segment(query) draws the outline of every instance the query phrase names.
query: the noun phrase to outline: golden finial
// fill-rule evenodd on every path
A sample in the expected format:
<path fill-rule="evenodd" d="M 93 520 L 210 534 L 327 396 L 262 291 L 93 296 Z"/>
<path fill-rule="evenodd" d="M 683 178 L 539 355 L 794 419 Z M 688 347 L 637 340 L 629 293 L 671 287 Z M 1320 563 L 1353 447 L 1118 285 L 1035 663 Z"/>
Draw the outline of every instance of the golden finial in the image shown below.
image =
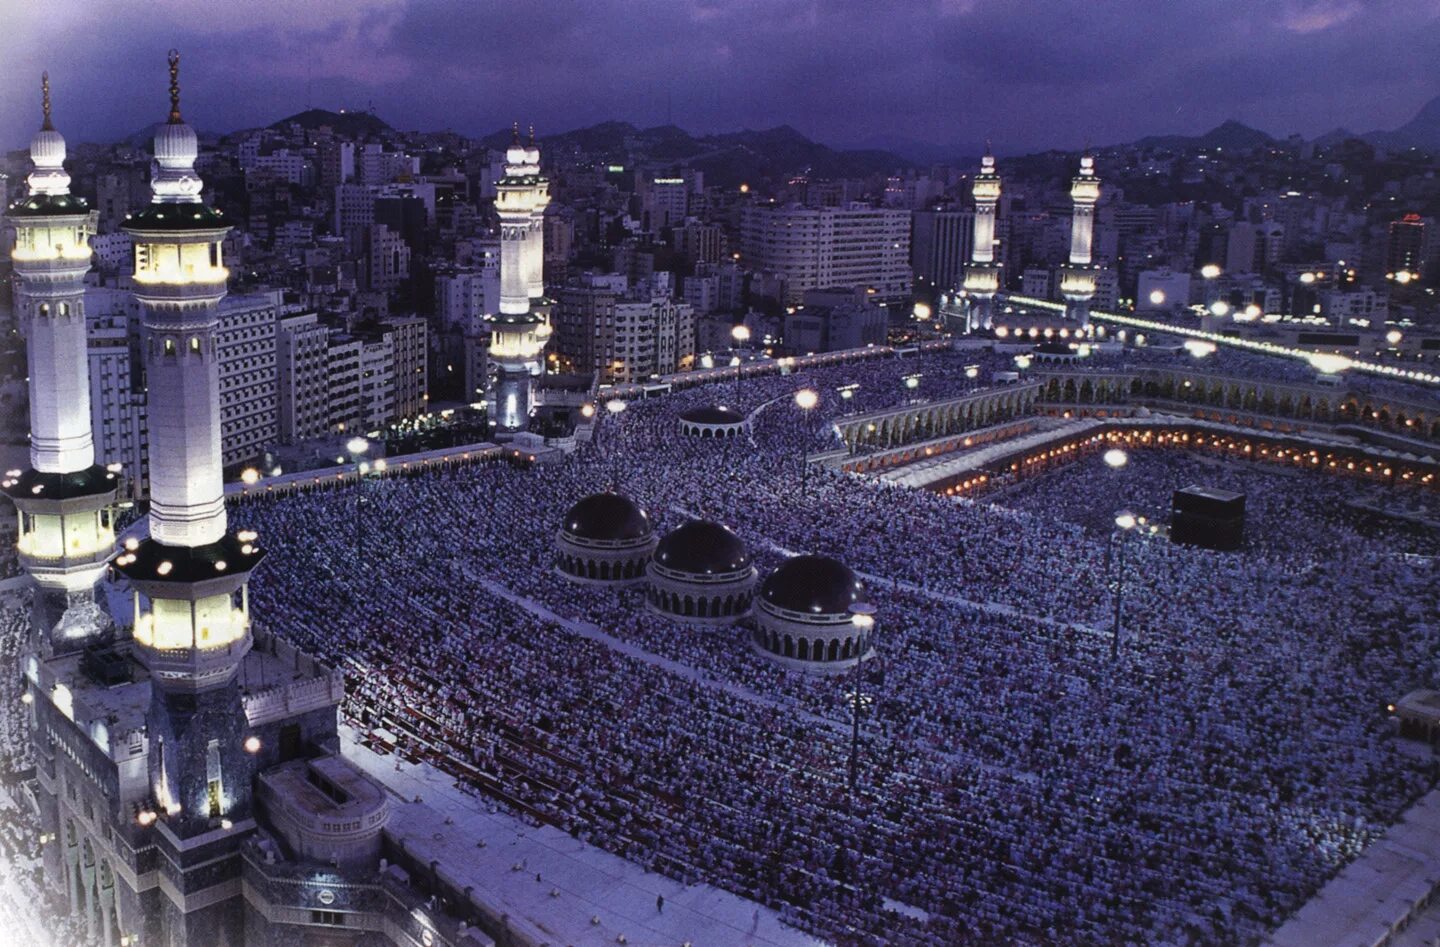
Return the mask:
<path fill-rule="evenodd" d="M 180 55 L 177 50 L 171 49 L 168 53 L 168 57 L 170 81 L 169 90 L 171 107 L 168 119 L 169 124 L 181 124 L 183 120 L 180 113 L 179 102 L 180 93 L 178 76 Z"/>
<path fill-rule="evenodd" d="M 535 146 L 535 133 L 534 124 L 529 124 L 529 146 L 534 149 Z"/>
<path fill-rule="evenodd" d="M 520 139 L 519 124 L 516 120 L 512 125 L 512 144 L 516 145 L 520 145 Z"/>
<path fill-rule="evenodd" d="M 51 117 L 51 106 L 50 85 L 48 75 L 48 71 L 42 73 L 42 103 L 43 119 L 42 130 L 49 131 L 54 130 Z"/>
<path fill-rule="evenodd" d="M 991 139 L 987 138 L 985 145 L 985 156 L 989 157 L 993 157 L 992 148 L 992 144 Z"/>

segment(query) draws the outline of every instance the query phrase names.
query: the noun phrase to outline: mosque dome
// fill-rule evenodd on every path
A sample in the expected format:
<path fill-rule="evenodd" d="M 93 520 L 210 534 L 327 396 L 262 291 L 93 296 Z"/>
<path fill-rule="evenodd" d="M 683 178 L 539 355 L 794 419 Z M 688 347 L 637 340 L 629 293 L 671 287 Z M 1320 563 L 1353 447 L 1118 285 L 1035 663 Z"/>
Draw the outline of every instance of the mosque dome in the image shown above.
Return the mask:
<path fill-rule="evenodd" d="M 155 160 L 163 167 L 169 169 L 191 167 L 198 156 L 198 139 L 192 127 L 184 123 L 165 123 L 158 126 L 154 139 Z"/>
<path fill-rule="evenodd" d="M 816 555 L 800 555 L 788 559 L 765 580 L 761 590 L 761 599 L 775 608 L 814 615 L 842 615 L 848 613 L 850 607 L 861 600 L 862 585 L 852 570 L 834 558 Z"/>
<path fill-rule="evenodd" d="M 648 516 L 633 500 L 621 494 L 608 491 L 587 496 L 574 505 L 565 516 L 562 527 L 564 533 L 576 539 L 603 542 L 623 542 L 643 539 L 651 534 L 652 526 Z"/>
<path fill-rule="evenodd" d="M 691 520 L 670 531 L 661 539 L 652 558 L 655 564 L 669 570 L 694 575 L 714 575 L 732 573 L 746 569 L 751 563 L 744 542 L 730 528 L 718 523 L 702 520 Z"/>
<path fill-rule="evenodd" d="M 744 422 L 744 416 L 737 410 L 723 406 L 706 405 L 688 410 L 681 414 L 681 420 L 696 424 L 715 425 L 738 424 Z"/>
<path fill-rule="evenodd" d="M 31 141 L 30 150 L 31 159 L 37 168 L 52 168 L 61 166 L 67 155 L 67 146 L 63 137 L 56 129 L 42 129 L 37 132 Z"/>

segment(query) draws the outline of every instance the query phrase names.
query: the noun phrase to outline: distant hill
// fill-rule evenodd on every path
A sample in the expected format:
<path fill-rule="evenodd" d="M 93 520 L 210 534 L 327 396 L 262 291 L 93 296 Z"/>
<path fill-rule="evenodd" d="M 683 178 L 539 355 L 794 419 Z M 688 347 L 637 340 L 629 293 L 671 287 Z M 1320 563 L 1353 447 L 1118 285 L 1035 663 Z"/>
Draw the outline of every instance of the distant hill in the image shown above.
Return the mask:
<path fill-rule="evenodd" d="M 1414 147 L 1430 151 L 1440 151 L 1440 96 L 1426 102 L 1412 119 L 1398 128 L 1390 131 L 1377 130 L 1362 136 L 1369 143 L 1391 149 Z"/>
<path fill-rule="evenodd" d="M 816 142 L 787 124 L 764 130 L 748 130 L 696 137 L 672 124 L 643 129 L 629 123 L 612 121 L 559 134 L 538 136 L 541 146 L 548 150 L 576 150 L 618 163 L 631 154 L 646 160 L 682 162 L 704 173 L 708 183 L 724 186 L 807 172 L 826 177 L 859 177 L 911 167 L 911 161 L 886 150 L 837 150 Z M 512 131 L 505 128 L 481 139 L 487 147 L 503 148 L 511 141 Z"/>
<path fill-rule="evenodd" d="M 1265 147 L 1274 143 L 1275 139 L 1266 133 L 1234 120 L 1229 120 L 1199 136 L 1168 135 L 1164 136 L 1148 136 L 1132 143 L 1135 147 L 1175 150 L 1186 150 L 1202 148 L 1219 148 L 1240 151 Z"/>
<path fill-rule="evenodd" d="M 340 136 L 357 138 L 364 137 L 376 137 L 393 130 L 390 125 L 371 113 L 354 111 L 335 112 L 323 109 L 309 109 L 275 122 L 268 128 L 279 131 L 295 123 L 311 131 L 328 125 Z"/>

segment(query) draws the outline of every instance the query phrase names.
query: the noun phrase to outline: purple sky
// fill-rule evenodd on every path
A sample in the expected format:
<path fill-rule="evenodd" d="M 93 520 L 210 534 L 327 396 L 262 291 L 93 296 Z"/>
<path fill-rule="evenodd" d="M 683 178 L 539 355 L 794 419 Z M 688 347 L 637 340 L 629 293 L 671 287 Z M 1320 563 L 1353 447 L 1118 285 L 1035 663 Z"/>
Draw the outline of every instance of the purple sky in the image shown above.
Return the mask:
<path fill-rule="evenodd" d="M 1232 116 L 1275 134 L 1318 134 L 1340 124 L 1358 131 L 1397 126 L 1440 90 L 1440 0 L 542 0 L 46 0 L 42 4 L 4 0 L 10 22 L 0 32 L 0 144 L 22 145 L 38 125 L 38 75 L 51 72 L 57 123 L 71 140 L 113 140 L 165 116 L 165 49 L 182 49 L 185 117 L 204 131 L 265 124 L 308 106 L 374 108 L 396 127 L 488 132 L 519 118 L 545 133 L 614 118 L 646 125 L 665 122 L 668 106 L 676 124 L 698 132 L 786 124 L 834 145 L 900 139 L 969 144 L 992 138 L 1001 153 L 1125 140 L 1151 133 L 1198 133 Z"/>

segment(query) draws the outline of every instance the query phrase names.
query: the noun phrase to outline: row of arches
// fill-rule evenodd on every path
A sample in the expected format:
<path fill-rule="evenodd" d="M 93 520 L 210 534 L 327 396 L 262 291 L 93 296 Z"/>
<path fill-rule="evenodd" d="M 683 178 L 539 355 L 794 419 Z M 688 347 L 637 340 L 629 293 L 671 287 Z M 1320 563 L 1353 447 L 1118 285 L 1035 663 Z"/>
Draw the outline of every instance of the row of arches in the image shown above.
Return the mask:
<path fill-rule="evenodd" d="M 947 402 L 917 406 L 910 410 L 876 419 L 855 419 L 841 425 L 842 438 L 851 449 L 863 446 L 884 448 L 976 429 L 1007 421 L 1030 412 L 1039 395 L 1038 387 L 1026 386 L 1011 391 Z"/>
<path fill-rule="evenodd" d="M 761 627 L 754 630 L 753 639 L 760 648 L 774 655 L 804 661 L 829 662 L 849 660 L 861 656 L 865 649 L 865 640 L 852 636 L 811 639 L 804 636 L 794 636 Z"/>
<path fill-rule="evenodd" d="M 703 595 L 681 594 L 652 585 L 647 592 L 647 598 L 651 605 L 661 611 L 681 617 L 710 618 L 739 618 L 749 611 L 753 596 L 749 591 L 720 595 Z"/>
<path fill-rule="evenodd" d="M 1123 404 L 1154 399 L 1327 424 L 1355 424 L 1424 440 L 1440 440 L 1440 413 L 1428 412 L 1411 405 L 1369 397 L 1358 393 L 1272 384 L 1197 373 L 1164 372 L 1141 376 L 1052 375 L 1043 382 L 1043 400 L 1049 403 L 1072 404 Z"/>
<path fill-rule="evenodd" d="M 65 848 L 63 854 L 64 883 L 70 904 L 70 915 L 77 918 L 84 911 L 87 941 L 101 943 L 106 947 L 118 947 L 122 931 L 114 872 L 108 859 L 98 855 L 89 837 L 78 829 L 72 817 L 65 820 Z"/>
<path fill-rule="evenodd" d="M 681 421 L 681 432 L 688 436 L 703 439 L 723 439 L 730 440 L 741 436 L 744 432 L 744 426 L 739 424 L 718 426 L 699 424 Z"/>
<path fill-rule="evenodd" d="M 645 558 L 613 561 L 606 559 L 591 559 L 564 553 L 558 553 L 556 563 L 558 568 L 563 572 L 573 577 L 597 581 L 622 581 L 640 579 L 645 573 Z"/>

